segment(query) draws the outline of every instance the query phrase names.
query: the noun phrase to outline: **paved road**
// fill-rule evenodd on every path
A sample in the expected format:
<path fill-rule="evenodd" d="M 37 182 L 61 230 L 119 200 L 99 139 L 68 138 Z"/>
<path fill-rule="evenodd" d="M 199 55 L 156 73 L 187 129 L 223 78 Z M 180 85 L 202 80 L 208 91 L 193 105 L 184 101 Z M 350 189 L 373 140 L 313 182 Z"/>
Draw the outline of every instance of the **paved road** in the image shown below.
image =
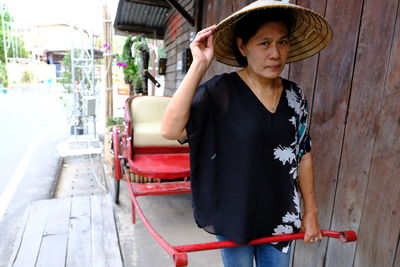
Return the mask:
<path fill-rule="evenodd" d="M 56 172 L 59 160 L 56 148 L 57 144 L 68 137 L 68 129 L 65 118 L 65 114 L 59 98 L 59 90 L 41 86 L 33 86 L 29 88 L 18 88 L 6 94 L 0 93 L 0 198 L 0 266 L 6 266 L 12 248 L 15 237 L 19 229 L 19 222 L 27 205 L 34 200 L 50 198 L 54 187 Z"/>

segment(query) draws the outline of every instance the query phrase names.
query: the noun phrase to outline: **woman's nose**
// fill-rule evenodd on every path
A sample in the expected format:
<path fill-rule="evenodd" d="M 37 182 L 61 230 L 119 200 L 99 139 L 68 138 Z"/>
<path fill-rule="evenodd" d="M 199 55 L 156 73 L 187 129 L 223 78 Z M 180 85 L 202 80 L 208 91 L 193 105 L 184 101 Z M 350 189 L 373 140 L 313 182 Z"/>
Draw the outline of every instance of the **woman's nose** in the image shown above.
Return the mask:
<path fill-rule="evenodd" d="M 280 57 L 280 51 L 277 44 L 273 44 L 271 47 L 271 57 L 274 59 L 279 59 Z"/>

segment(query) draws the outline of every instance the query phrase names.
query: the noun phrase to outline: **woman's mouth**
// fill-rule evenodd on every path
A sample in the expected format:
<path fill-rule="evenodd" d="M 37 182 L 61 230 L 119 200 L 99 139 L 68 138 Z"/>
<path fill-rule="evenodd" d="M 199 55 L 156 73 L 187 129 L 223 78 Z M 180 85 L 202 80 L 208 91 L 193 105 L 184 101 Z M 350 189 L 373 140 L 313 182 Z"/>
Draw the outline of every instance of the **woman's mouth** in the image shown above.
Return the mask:
<path fill-rule="evenodd" d="M 274 65 L 270 65 L 266 67 L 267 69 L 274 70 L 280 70 L 281 68 L 281 64 L 278 64 Z"/>

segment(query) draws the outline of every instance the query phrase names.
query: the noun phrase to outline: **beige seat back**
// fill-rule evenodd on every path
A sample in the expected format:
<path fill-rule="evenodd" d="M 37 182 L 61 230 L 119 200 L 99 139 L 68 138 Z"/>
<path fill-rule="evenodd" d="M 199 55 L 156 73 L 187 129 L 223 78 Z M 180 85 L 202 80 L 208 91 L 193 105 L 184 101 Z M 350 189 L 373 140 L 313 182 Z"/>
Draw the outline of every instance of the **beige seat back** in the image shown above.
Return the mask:
<path fill-rule="evenodd" d="M 131 102 L 130 109 L 132 121 L 134 146 L 181 146 L 177 140 L 168 140 L 162 137 L 160 133 L 161 122 L 163 117 L 164 112 L 169 102 L 170 97 L 154 96 L 143 96 L 134 98 Z"/>

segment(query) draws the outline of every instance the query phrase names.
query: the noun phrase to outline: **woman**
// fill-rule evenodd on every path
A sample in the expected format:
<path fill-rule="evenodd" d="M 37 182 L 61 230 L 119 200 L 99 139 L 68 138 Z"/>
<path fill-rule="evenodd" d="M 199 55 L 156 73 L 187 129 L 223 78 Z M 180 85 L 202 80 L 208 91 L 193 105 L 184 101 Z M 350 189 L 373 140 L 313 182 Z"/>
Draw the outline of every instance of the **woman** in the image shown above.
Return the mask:
<path fill-rule="evenodd" d="M 253 239 L 266 236 L 305 231 L 304 243 L 317 243 L 322 237 L 318 222 L 311 154 L 311 141 L 308 129 L 308 111 L 307 102 L 301 89 L 294 83 L 279 77 L 286 63 L 296 61 L 310 56 L 325 47 L 332 37 L 331 29 L 324 19 L 311 11 L 298 6 L 275 1 L 259 0 L 235 13 L 220 23 L 200 31 L 190 46 L 193 57 L 193 62 L 186 76 L 172 98 L 163 118 L 161 133 L 167 139 L 187 140 L 190 146 L 191 162 L 191 179 L 194 213 L 197 224 L 208 232 L 217 235 L 218 240 L 231 240 L 237 243 L 246 244 Z M 253 257 L 257 266 L 288 266 L 290 258 L 290 242 L 222 249 L 222 256 L 225 266 L 253 267 Z M 217 76 L 198 86 L 212 61 L 213 57 L 226 64 L 243 67 L 238 71 Z M 299 188 L 304 204 L 304 213 L 300 219 Z"/>

